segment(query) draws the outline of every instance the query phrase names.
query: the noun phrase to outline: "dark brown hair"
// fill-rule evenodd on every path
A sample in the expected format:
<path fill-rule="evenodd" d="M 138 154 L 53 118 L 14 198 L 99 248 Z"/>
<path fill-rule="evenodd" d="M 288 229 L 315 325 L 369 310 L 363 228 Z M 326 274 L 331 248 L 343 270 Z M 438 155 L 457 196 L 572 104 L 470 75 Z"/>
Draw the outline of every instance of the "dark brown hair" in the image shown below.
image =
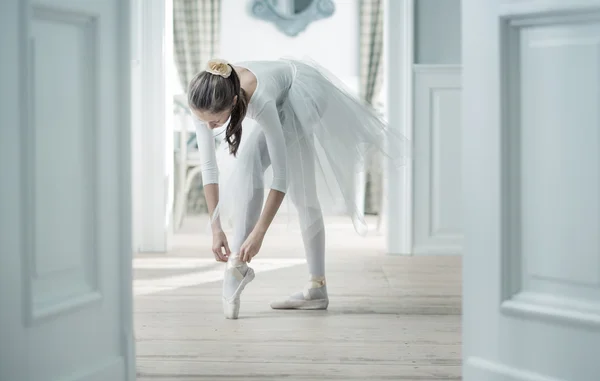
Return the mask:
<path fill-rule="evenodd" d="M 231 75 L 227 78 L 204 71 L 197 74 L 191 81 L 188 90 L 188 100 L 189 106 L 196 110 L 206 111 L 212 113 L 221 113 L 228 109 L 232 108 L 230 121 L 226 129 L 225 138 L 229 146 L 229 150 L 231 154 L 236 155 L 239 147 L 242 135 L 242 122 L 246 114 L 248 106 L 245 91 L 241 88 L 240 79 L 232 66 Z M 237 94 L 237 101 L 234 105 L 234 99 Z"/>

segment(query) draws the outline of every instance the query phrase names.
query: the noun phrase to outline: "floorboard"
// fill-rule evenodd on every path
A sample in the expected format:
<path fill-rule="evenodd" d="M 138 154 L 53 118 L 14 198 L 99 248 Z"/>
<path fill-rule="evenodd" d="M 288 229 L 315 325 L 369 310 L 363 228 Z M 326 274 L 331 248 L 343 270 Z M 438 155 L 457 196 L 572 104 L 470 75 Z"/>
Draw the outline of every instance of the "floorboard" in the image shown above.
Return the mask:
<path fill-rule="evenodd" d="M 257 276 L 243 294 L 240 320 L 224 320 L 221 309 L 220 282 L 223 266 L 211 261 L 209 236 L 202 230 L 203 220 L 191 218 L 175 238 L 175 249 L 166 255 L 138 254 L 135 264 L 135 316 L 138 381 L 233 380 L 461 380 L 461 261 L 459 256 L 432 256 L 412 257 L 384 255 L 383 236 L 374 233 L 359 238 L 343 220 L 336 220 L 327 239 L 327 272 L 330 306 L 327 311 L 275 311 L 268 308 L 271 300 L 299 290 L 307 277 L 301 243 L 296 232 L 277 226 L 253 264 L 257 270 Z"/>

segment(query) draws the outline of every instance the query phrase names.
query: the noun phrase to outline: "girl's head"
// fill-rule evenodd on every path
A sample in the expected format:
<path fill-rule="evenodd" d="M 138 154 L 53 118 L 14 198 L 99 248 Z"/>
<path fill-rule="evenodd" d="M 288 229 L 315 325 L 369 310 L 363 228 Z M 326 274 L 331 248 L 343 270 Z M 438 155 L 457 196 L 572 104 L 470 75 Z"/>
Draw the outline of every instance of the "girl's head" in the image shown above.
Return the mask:
<path fill-rule="evenodd" d="M 224 61 L 218 60 L 210 60 L 206 70 L 199 73 L 191 80 L 188 90 L 188 102 L 191 110 L 197 118 L 204 122 L 212 129 L 220 127 L 228 121 L 225 137 L 231 154 L 236 155 L 241 140 L 242 130 L 242 122 L 247 112 L 247 102 L 244 91 L 241 86 L 239 77 L 231 65 Z"/>

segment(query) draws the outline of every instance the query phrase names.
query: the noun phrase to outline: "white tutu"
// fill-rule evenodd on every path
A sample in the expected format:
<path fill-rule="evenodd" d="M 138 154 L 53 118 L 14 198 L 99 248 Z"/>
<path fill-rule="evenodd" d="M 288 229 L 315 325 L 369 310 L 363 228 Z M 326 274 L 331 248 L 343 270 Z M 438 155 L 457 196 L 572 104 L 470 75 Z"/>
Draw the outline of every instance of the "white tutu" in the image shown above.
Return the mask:
<path fill-rule="evenodd" d="M 279 116 L 283 128 L 287 151 L 288 192 L 286 196 L 295 206 L 304 226 L 311 226 L 321 216 L 317 211 L 322 210 L 326 213 L 340 200 L 346 214 L 351 218 L 356 231 L 363 236 L 368 231 L 361 206 L 357 204 L 357 171 L 364 171 L 364 163 L 371 151 L 379 151 L 395 166 L 403 165 L 410 156 L 410 142 L 404 137 L 389 129 L 384 121 L 379 118 L 374 110 L 351 94 L 339 80 L 317 64 L 309 61 L 283 60 L 291 65 L 295 71 L 295 77 L 285 96 L 278 103 Z M 261 128 L 250 121 L 244 121 L 242 138 L 237 157 L 229 155 L 226 143 L 222 141 L 217 151 L 217 159 L 219 170 L 219 204 L 213 218 L 220 217 L 222 222 L 230 222 L 254 212 L 247 209 L 265 187 L 264 172 L 270 163 Z"/>

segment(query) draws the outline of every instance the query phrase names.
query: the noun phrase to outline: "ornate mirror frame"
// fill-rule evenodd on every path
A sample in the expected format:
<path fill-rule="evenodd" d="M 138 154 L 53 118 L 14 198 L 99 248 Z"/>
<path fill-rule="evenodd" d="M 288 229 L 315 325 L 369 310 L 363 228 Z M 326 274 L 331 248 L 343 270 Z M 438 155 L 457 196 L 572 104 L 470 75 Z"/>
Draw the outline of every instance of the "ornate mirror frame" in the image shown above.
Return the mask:
<path fill-rule="evenodd" d="M 335 6 L 332 0 L 313 0 L 309 6 L 300 13 L 292 17 L 284 17 L 279 14 L 269 0 L 251 0 L 250 5 L 250 11 L 251 15 L 259 19 L 274 23 L 281 32 L 291 37 L 295 37 L 307 28 L 310 23 L 329 17 L 335 12 Z"/>

